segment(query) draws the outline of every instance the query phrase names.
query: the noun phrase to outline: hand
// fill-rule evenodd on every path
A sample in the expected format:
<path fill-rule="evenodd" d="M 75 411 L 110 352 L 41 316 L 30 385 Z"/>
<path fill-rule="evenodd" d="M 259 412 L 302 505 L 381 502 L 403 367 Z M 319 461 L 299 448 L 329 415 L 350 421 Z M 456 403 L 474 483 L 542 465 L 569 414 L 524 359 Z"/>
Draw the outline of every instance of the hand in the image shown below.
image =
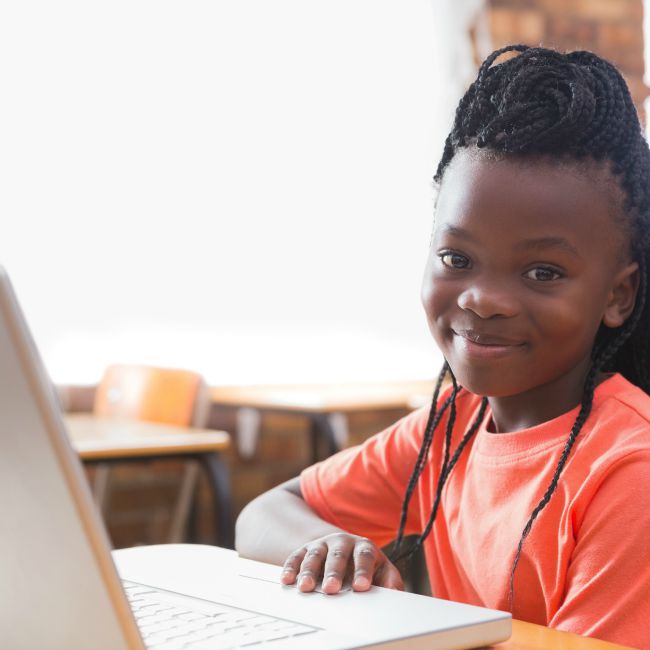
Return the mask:
<path fill-rule="evenodd" d="M 372 584 L 388 588 L 403 590 L 404 586 L 400 573 L 383 552 L 376 547 L 369 539 L 345 533 L 335 533 L 317 539 L 294 551 L 285 561 L 281 578 L 282 583 L 288 585 L 297 582 L 298 589 L 303 592 L 313 591 L 319 577 L 323 576 L 322 588 L 325 593 L 334 594 L 339 593 L 348 570 L 352 569 L 352 590 L 357 591 L 367 591 Z"/>

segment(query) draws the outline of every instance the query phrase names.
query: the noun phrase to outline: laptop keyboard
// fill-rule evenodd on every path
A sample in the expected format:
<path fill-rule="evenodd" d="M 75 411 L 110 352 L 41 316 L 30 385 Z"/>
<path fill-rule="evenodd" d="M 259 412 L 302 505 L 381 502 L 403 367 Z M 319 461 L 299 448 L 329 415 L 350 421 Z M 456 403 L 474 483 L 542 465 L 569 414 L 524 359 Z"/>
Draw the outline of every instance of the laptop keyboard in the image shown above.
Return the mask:
<path fill-rule="evenodd" d="M 284 619 L 280 619 L 233 607 L 177 595 L 140 584 L 124 581 L 123 585 L 145 644 L 148 650 L 179 650 L 187 648 L 193 650 L 227 650 L 233 648 L 247 648 L 252 649 L 283 646 L 281 641 L 294 637 L 307 637 L 320 629 Z"/>

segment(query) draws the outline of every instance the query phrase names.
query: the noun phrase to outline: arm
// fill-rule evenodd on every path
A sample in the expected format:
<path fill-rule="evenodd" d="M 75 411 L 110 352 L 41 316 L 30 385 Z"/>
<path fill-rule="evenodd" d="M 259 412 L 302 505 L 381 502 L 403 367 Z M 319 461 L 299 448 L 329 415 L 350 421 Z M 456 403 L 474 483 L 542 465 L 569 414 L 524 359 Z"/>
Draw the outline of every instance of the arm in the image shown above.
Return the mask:
<path fill-rule="evenodd" d="M 357 447 L 349 448 L 305 470 L 299 479 L 293 479 L 256 498 L 241 512 L 236 525 L 236 547 L 241 555 L 254 559 L 284 565 L 282 580 L 286 585 L 296 582 L 302 591 L 314 590 L 318 577 L 323 576 L 323 592 L 337 594 L 347 573 L 352 573 L 352 589 L 360 591 L 367 590 L 371 584 L 400 589 L 404 587 L 399 572 L 379 548 L 393 539 L 401 513 L 404 490 L 417 457 L 428 414 L 426 407 L 411 414 Z M 413 496 L 405 533 L 410 534 L 421 530 L 417 491 Z"/>
<path fill-rule="evenodd" d="M 287 585 L 297 582 L 300 591 L 311 591 L 316 587 L 317 579 L 323 575 L 323 590 L 327 593 L 337 593 L 341 588 L 346 573 L 351 570 L 353 574 L 353 590 L 362 591 L 369 589 L 372 583 L 391 588 L 403 589 L 403 583 L 399 572 L 383 553 L 368 538 L 352 535 L 320 518 L 305 502 L 302 496 L 299 478 L 295 478 L 257 497 L 243 509 L 236 522 L 236 550 L 243 556 L 262 561 L 283 565 L 282 582 Z"/>
<path fill-rule="evenodd" d="M 317 516 L 305 502 L 300 489 L 300 479 L 296 477 L 259 496 L 248 504 L 241 512 L 236 522 L 235 541 L 236 549 L 241 556 L 278 565 L 282 565 L 291 552 L 312 540 L 331 534 L 344 532 L 339 528 L 330 524 Z"/>
<path fill-rule="evenodd" d="M 621 644 L 650 650 L 648 639 L 648 620 L 650 616 L 650 565 L 648 561 L 648 541 L 650 534 L 650 454 L 644 451 L 631 454 L 619 460 L 599 487 L 586 512 L 577 535 L 576 544 L 567 573 L 566 590 L 563 602 L 551 620 L 548 626 Z"/>

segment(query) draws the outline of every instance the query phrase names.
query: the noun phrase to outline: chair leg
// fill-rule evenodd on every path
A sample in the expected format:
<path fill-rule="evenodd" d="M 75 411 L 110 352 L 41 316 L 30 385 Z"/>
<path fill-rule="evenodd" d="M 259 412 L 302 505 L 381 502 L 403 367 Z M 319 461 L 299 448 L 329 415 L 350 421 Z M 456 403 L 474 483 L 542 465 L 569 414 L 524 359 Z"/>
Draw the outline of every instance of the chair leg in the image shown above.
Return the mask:
<path fill-rule="evenodd" d="M 183 474 L 177 498 L 173 508 L 168 537 L 168 543 L 180 543 L 185 541 L 187 524 L 190 514 L 193 499 L 199 475 L 200 468 L 197 462 L 191 460 L 186 463 Z"/>
<path fill-rule="evenodd" d="M 218 453 L 205 454 L 195 457 L 201 462 L 210 486 L 216 508 L 215 519 L 215 541 L 217 545 L 226 548 L 234 549 L 234 532 L 232 512 L 232 500 L 229 467 L 223 461 Z"/>
<path fill-rule="evenodd" d="M 109 500 L 110 486 L 110 465 L 107 463 L 100 463 L 96 465 L 92 487 L 92 491 L 95 502 L 101 514 L 105 515 Z"/>

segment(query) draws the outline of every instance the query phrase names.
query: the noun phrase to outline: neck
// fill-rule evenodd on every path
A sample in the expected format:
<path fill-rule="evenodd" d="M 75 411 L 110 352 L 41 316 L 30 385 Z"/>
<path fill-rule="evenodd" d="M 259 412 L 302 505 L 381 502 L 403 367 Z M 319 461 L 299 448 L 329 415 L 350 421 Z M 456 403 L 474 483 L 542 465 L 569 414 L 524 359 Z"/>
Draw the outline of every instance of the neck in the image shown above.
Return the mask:
<path fill-rule="evenodd" d="M 581 403 L 583 395 L 585 382 L 590 366 L 590 359 L 578 366 L 560 378 L 537 387 L 521 394 L 504 397 L 489 397 L 488 399 L 492 412 L 493 425 L 496 433 L 512 432 L 533 427 L 553 419 L 571 410 Z M 596 384 L 606 376 L 599 373 Z"/>

